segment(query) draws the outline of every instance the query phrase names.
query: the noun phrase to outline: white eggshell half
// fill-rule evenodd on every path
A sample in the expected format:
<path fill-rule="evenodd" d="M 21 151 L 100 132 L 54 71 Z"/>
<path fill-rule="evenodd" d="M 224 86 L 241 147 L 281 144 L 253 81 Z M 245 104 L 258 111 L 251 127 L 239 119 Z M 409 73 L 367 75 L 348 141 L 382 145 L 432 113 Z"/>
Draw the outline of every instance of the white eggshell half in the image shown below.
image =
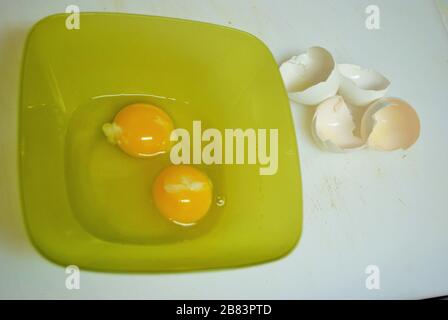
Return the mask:
<path fill-rule="evenodd" d="M 385 151 L 390 151 L 400 149 L 406 149 L 413 145 L 418 139 L 420 132 L 420 123 L 419 118 L 415 110 L 406 102 L 397 98 L 385 98 L 375 102 L 370 105 L 364 114 L 361 123 L 361 135 L 366 141 L 369 148 Z"/>
<path fill-rule="evenodd" d="M 306 105 L 316 105 L 328 98 L 335 95 L 339 87 L 339 74 L 332 56 L 326 49 L 319 47 L 311 47 L 305 53 L 291 58 L 280 66 L 280 71 L 287 91 L 291 100 Z"/>
<path fill-rule="evenodd" d="M 365 69 L 353 64 L 339 64 L 338 68 L 340 76 L 340 83 L 339 92 L 350 105 L 359 106 L 365 106 L 380 98 L 384 97 L 390 85 L 390 81 L 385 77 L 376 71 L 371 69 Z"/>
<path fill-rule="evenodd" d="M 312 125 L 312 134 L 318 145 L 323 149 L 335 152 L 340 152 L 359 149 L 364 147 L 364 141 L 353 134 L 355 127 L 352 114 L 349 107 L 341 96 L 334 96 L 319 104 L 314 115 Z"/>

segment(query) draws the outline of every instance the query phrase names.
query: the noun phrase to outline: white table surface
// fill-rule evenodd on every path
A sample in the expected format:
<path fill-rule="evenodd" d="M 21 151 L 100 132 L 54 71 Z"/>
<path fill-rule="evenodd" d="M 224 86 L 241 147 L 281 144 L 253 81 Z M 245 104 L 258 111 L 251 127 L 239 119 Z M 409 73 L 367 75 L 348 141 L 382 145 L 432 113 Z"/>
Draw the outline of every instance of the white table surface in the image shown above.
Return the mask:
<path fill-rule="evenodd" d="M 279 1 L 148 1 L 52 1 L 0 0 L 0 298 L 157 298 L 161 299 L 250 298 L 420 298 L 448 294 L 448 35 L 434 1 L 429 0 L 323 1 L 301 0 Z M 392 83 L 389 95 L 402 97 L 414 105 L 420 115 L 422 130 L 418 143 L 408 150 L 388 153 L 365 151 L 346 154 L 333 154 L 320 151 L 311 141 L 309 128 L 313 109 L 291 105 L 296 125 L 300 152 L 304 194 L 303 233 L 299 244 L 291 254 L 279 261 L 253 267 L 220 271 L 157 275 L 110 274 L 81 271 L 81 290 L 67 290 L 65 286 L 66 270 L 45 260 L 32 247 L 27 238 L 20 209 L 17 176 L 16 127 L 19 72 L 24 42 L 27 32 L 36 21 L 52 13 L 63 12 L 68 3 L 78 5 L 82 11 L 114 11 L 178 17 L 226 25 L 247 31 L 262 39 L 272 51 L 278 62 L 313 45 L 324 46 L 332 52 L 338 62 L 349 62 L 375 68 L 388 76 Z M 364 23 L 367 16 L 364 11 L 369 3 L 380 6 L 381 30 L 366 30 Z M 365 267 L 372 264 L 380 268 L 380 290 L 367 290 L 365 286 Z"/>

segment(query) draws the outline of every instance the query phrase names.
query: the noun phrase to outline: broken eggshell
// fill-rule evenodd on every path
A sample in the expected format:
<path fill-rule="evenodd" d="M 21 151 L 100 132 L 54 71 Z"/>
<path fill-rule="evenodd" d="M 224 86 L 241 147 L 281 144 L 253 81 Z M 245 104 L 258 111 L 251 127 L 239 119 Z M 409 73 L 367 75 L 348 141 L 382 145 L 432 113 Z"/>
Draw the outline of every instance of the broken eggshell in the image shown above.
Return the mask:
<path fill-rule="evenodd" d="M 366 142 L 369 148 L 385 151 L 390 151 L 400 149 L 406 149 L 413 145 L 418 139 L 420 132 L 420 125 L 419 118 L 415 110 L 406 102 L 397 98 L 384 98 L 373 103 L 368 107 L 362 118 L 361 125 L 361 136 Z"/>
<path fill-rule="evenodd" d="M 328 51 L 320 47 L 311 47 L 305 53 L 291 58 L 280 66 L 280 71 L 287 91 L 291 100 L 306 105 L 317 105 L 326 99 L 335 95 L 339 87 L 339 74 L 332 56 Z"/>
<path fill-rule="evenodd" d="M 346 101 L 351 105 L 358 106 L 365 106 L 380 98 L 384 97 L 391 82 L 385 77 L 376 71 L 371 69 L 365 69 L 353 64 L 339 64 L 338 68 L 340 76 L 340 81 L 339 94 L 343 96 Z"/>
<path fill-rule="evenodd" d="M 355 136 L 353 132 L 356 127 L 353 118 L 350 108 L 341 96 L 334 96 L 319 104 L 315 112 L 312 123 L 312 133 L 313 137 L 319 146 L 323 149 L 334 152 L 341 152 L 361 149 L 365 145 L 363 140 L 359 137 Z"/>

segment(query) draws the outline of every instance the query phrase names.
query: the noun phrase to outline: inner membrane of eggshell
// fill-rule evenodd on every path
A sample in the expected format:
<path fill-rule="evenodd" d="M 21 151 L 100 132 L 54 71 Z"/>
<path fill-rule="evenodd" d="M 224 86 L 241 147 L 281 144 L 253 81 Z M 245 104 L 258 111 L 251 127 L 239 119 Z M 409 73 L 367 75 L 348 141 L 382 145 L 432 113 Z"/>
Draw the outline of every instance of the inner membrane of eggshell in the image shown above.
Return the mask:
<path fill-rule="evenodd" d="M 331 55 L 325 50 L 321 48 L 316 47 L 308 49 L 307 53 L 295 56 L 281 65 L 280 71 L 285 82 L 285 85 L 288 92 L 298 92 L 303 91 L 312 86 L 327 80 L 334 67 L 334 61 Z"/>
<path fill-rule="evenodd" d="M 368 138 L 368 144 L 373 147 L 387 151 L 401 148 L 406 149 L 416 142 L 420 129 L 420 125 L 417 117 L 415 111 L 399 101 L 395 101 L 394 99 L 389 99 L 392 104 L 377 111 L 373 116 L 375 122 L 373 129 Z"/>
<path fill-rule="evenodd" d="M 362 139 L 354 135 L 355 125 L 351 112 L 348 106 L 346 105 L 341 97 L 333 97 L 322 103 L 318 108 L 316 112 L 316 120 L 315 127 L 317 135 L 322 141 L 330 141 L 339 147 L 344 148 L 355 148 L 362 145 Z"/>
<path fill-rule="evenodd" d="M 360 66 L 348 64 L 339 64 L 338 68 L 342 76 L 350 80 L 358 87 L 365 90 L 383 90 L 387 88 L 390 84 L 389 80 L 375 70 L 362 68 Z"/>

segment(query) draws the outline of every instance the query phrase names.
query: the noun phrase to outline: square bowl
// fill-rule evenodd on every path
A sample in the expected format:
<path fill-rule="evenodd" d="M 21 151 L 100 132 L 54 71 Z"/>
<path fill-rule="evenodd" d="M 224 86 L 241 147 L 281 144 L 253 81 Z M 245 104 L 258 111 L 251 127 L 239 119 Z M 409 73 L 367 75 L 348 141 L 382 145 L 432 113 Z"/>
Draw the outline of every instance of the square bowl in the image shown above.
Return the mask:
<path fill-rule="evenodd" d="M 295 247 L 300 237 L 302 220 L 302 195 L 298 152 L 288 99 L 275 60 L 266 46 L 254 36 L 234 29 L 205 23 L 169 18 L 128 14 L 82 13 L 80 17 L 80 29 L 66 29 L 67 14 L 50 16 L 38 22 L 28 35 L 23 62 L 19 116 L 19 166 L 22 206 L 29 236 L 37 250 L 50 260 L 62 265 L 75 265 L 90 270 L 129 272 L 163 272 L 243 266 L 269 261 L 282 257 Z M 193 120 L 201 120 L 205 128 L 278 128 L 278 169 L 275 175 L 260 175 L 258 165 L 224 165 L 202 166 L 213 181 L 215 194 L 225 205 L 212 207 L 205 220 L 193 228 L 177 226 L 160 217 L 150 196 L 151 183 L 159 170 L 169 164 L 167 156 L 143 160 L 129 157 L 107 142 L 101 132 L 101 125 L 108 120 L 123 106 L 138 101 L 148 102 L 159 106 L 169 114 L 177 127 L 190 128 Z"/>

